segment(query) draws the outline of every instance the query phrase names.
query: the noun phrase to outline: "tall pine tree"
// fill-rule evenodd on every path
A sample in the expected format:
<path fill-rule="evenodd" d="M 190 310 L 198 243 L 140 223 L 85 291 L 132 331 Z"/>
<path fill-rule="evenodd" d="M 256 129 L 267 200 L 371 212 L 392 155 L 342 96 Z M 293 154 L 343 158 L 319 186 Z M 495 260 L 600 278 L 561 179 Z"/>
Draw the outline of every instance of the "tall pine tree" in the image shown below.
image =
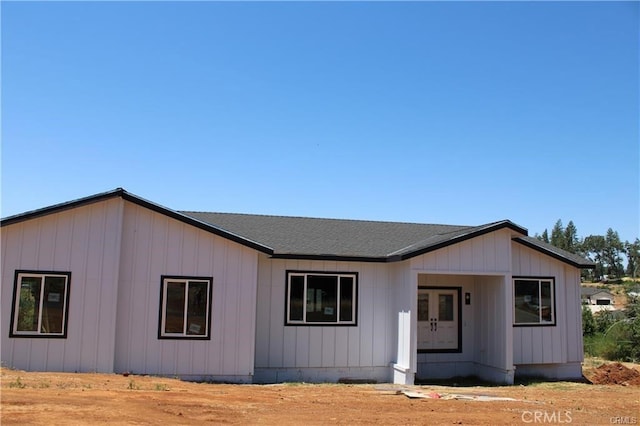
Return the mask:
<path fill-rule="evenodd" d="M 577 234 L 577 229 L 572 220 L 570 220 L 564 230 L 564 243 L 565 247 L 563 248 L 572 253 L 577 253 L 579 249 L 579 240 Z"/>
<path fill-rule="evenodd" d="M 550 243 L 556 247 L 564 249 L 566 247 L 564 230 L 562 222 L 559 218 L 552 229 Z"/>

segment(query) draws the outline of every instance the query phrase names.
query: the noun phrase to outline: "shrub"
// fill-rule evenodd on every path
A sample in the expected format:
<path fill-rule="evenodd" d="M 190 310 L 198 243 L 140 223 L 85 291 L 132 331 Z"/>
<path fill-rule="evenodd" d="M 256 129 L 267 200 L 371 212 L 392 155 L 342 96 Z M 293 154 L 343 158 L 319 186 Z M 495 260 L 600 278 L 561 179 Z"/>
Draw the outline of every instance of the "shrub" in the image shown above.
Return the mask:
<path fill-rule="evenodd" d="M 593 336 L 596 331 L 596 324 L 592 313 L 588 306 L 582 306 L 582 318 L 583 336 Z"/>

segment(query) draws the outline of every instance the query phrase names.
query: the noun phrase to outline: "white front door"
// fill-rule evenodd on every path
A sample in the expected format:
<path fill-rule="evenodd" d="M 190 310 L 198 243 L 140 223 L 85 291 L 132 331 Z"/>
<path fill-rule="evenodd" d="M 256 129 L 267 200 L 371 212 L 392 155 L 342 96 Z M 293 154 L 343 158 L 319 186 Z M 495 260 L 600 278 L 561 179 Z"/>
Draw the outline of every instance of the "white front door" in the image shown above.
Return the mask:
<path fill-rule="evenodd" d="M 458 289 L 418 289 L 418 350 L 433 351 L 443 350 L 448 351 L 460 349 L 458 335 L 459 331 L 458 324 L 459 319 L 458 294 Z"/>

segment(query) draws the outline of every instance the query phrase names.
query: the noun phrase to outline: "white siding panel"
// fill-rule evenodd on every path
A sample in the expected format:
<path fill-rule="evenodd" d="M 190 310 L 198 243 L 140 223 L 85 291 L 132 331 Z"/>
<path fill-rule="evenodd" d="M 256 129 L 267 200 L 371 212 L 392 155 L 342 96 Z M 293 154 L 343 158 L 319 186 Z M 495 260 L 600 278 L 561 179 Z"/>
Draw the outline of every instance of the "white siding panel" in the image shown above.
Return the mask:
<path fill-rule="evenodd" d="M 415 257 L 410 260 L 411 269 L 416 270 L 435 272 L 440 271 L 448 273 L 461 272 L 482 274 L 501 273 L 506 273 L 510 271 L 511 267 L 509 260 L 510 256 L 511 235 L 509 230 L 503 229 L 483 235 Z"/>
<path fill-rule="evenodd" d="M 514 327 L 514 342 L 520 342 L 520 345 L 514 345 L 514 364 L 559 364 L 582 361 L 582 354 L 580 298 L 580 283 L 579 270 L 517 243 L 513 243 L 513 260 L 514 276 L 551 277 L 555 279 L 556 326 L 520 327 Z"/>
<path fill-rule="evenodd" d="M 487 250 L 491 250 L 490 241 L 488 236 L 482 236 L 482 237 L 470 239 L 472 254 L 472 271 L 483 271 L 487 269 L 489 265 L 486 264 L 484 259 L 485 247 Z"/>
<path fill-rule="evenodd" d="M 349 331 L 347 327 L 340 327 L 335 329 L 335 365 L 344 366 L 348 366 L 349 354 Z"/>
<path fill-rule="evenodd" d="M 300 327 L 288 327 L 295 331 L 296 338 L 295 353 L 295 364 L 285 364 L 288 365 L 293 365 L 296 367 L 301 368 L 310 367 L 310 349 L 311 345 L 310 340 L 310 334 L 306 328 Z M 284 352 L 291 352 L 291 350 L 287 350 Z M 291 348 L 288 345 L 287 348 Z"/>
<path fill-rule="evenodd" d="M 349 327 L 348 330 L 349 337 L 348 348 L 349 346 L 348 355 L 348 367 L 358 367 L 360 364 L 360 354 L 362 349 L 360 344 L 359 337 L 360 331 L 355 328 Z"/>
<path fill-rule="evenodd" d="M 385 267 L 376 266 L 375 283 L 373 294 L 373 322 L 372 326 L 373 334 L 372 345 L 373 365 L 384 365 L 389 363 L 390 353 L 389 348 L 391 343 L 389 339 L 390 332 L 389 327 L 389 315 L 390 309 L 387 285 L 388 274 Z"/>
<path fill-rule="evenodd" d="M 89 205 L 55 213 L 2 227 L 2 313 L 2 361 L 17 368 L 56 371 L 113 371 L 115 330 L 112 326 L 116 318 L 117 272 L 119 265 L 119 238 L 121 227 L 122 200 L 111 199 Z M 50 271 L 71 272 L 67 337 L 63 339 L 52 339 L 8 338 L 14 280 L 16 270 Z"/>
<path fill-rule="evenodd" d="M 257 299 L 256 314 L 258 319 L 256 322 L 256 330 L 255 365 L 257 369 L 269 366 L 269 348 L 270 342 L 269 338 L 270 322 L 270 311 L 269 306 L 271 302 L 271 285 L 273 272 L 272 269 L 273 263 L 267 260 L 265 255 L 259 255 L 258 276 L 263 278 L 264 282 L 259 282 L 257 288 Z"/>
<path fill-rule="evenodd" d="M 284 327 L 283 332 L 283 348 L 290 347 L 297 347 L 297 331 L 295 327 Z M 297 365 L 296 352 L 294 351 L 283 350 L 282 356 L 283 358 L 283 365 Z"/>
<path fill-rule="evenodd" d="M 584 352 L 583 347 L 581 313 L 580 290 L 580 272 L 575 268 L 565 266 L 566 300 L 566 320 L 567 325 L 566 334 L 566 360 L 569 362 L 582 362 Z M 572 317 L 573 321 L 569 320 Z"/>
<path fill-rule="evenodd" d="M 321 332 L 322 330 L 322 367 L 332 367 L 337 364 L 335 364 L 335 354 L 337 350 L 336 344 L 335 333 L 335 327 L 322 327 Z"/>
<path fill-rule="evenodd" d="M 387 367 L 395 356 L 395 342 L 392 329 L 394 319 L 390 315 L 390 296 L 389 265 L 352 262 L 279 260 L 260 256 L 258 286 L 258 298 L 268 297 L 270 303 L 262 305 L 258 302 L 257 316 L 256 357 L 256 368 L 273 369 L 354 368 Z M 358 272 L 357 317 L 357 326 L 285 326 L 286 270 L 333 272 Z"/>
<path fill-rule="evenodd" d="M 360 274 L 360 292 L 359 305 L 360 319 L 358 326 L 360 333 L 359 339 L 361 348 L 359 366 L 369 366 L 373 365 L 373 338 L 374 334 L 373 325 L 373 321 L 375 313 L 374 308 L 374 299 L 373 288 L 375 284 L 375 276 L 372 270 L 368 268 Z"/>
<path fill-rule="evenodd" d="M 448 269 L 455 269 L 455 265 L 460 265 L 461 261 L 461 249 L 459 244 L 454 244 L 456 245 L 449 246 L 447 252 L 448 250 Z"/>
<path fill-rule="evenodd" d="M 310 348 L 309 353 L 309 367 L 322 367 L 322 352 L 323 348 L 322 333 L 322 327 L 308 327 L 309 333 Z M 285 348 L 289 350 L 293 348 Z"/>
<path fill-rule="evenodd" d="M 122 262 L 120 270 L 120 287 L 116 350 L 116 370 L 147 374 L 178 375 L 189 377 L 213 377 L 227 380 L 248 381 L 253 371 L 256 297 L 257 253 L 253 250 L 134 204 L 126 203 L 124 215 L 124 234 L 122 242 Z M 212 277 L 211 339 L 206 341 L 158 339 L 161 278 L 165 276 L 193 276 Z"/>
<path fill-rule="evenodd" d="M 285 284 L 285 276 L 284 271 L 280 268 L 273 268 L 271 277 L 270 300 L 265 308 L 268 315 L 266 321 L 269 325 L 269 336 L 267 339 L 269 345 L 267 366 L 284 367 L 283 351 L 285 343 L 284 340 L 284 306 Z M 282 309 L 273 309 L 278 306 Z"/>
<path fill-rule="evenodd" d="M 526 364 L 533 363 L 533 335 L 531 326 L 526 328 L 518 328 L 514 330 L 514 334 L 518 335 L 522 343 L 522 348 L 520 353 L 516 352 L 514 354 L 514 361 L 516 364 L 520 362 Z"/>

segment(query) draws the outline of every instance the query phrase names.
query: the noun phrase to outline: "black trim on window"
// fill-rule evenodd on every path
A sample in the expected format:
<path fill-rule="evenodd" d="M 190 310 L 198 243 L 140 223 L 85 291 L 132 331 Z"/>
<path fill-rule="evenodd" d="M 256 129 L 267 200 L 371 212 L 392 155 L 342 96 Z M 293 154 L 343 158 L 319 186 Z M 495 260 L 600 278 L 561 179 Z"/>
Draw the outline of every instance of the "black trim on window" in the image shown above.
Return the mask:
<path fill-rule="evenodd" d="M 180 276 L 172 275 L 162 275 L 160 282 L 160 288 L 158 330 L 158 339 L 191 340 L 211 340 L 211 319 L 213 296 L 213 277 Z M 172 280 L 176 282 L 185 284 L 186 304 L 190 306 L 189 297 L 189 286 L 196 283 L 207 282 L 207 295 L 204 300 L 207 304 L 205 311 L 206 317 L 204 323 L 206 330 L 204 334 L 188 334 L 192 331 L 191 326 L 187 327 L 186 321 L 189 314 L 189 306 L 187 306 L 187 310 L 182 313 L 184 321 L 182 326 L 183 331 L 179 333 L 171 333 L 163 332 L 163 326 L 166 326 L 165 295 L 165 283 Z M 196 303 L 202 303 L 202 301 L 193 301 Z"/>
<path fill-rule="evenodd" d="M 429 290 L 457 290 L 458 320 L 457 318 L 458 337 L 457 348 L 447 349 L 418 349 L 417 353 L 462 353 L 462 297 L 461 299 L 462 291 L 462 287 L 450 287 L 438 286 L 434 287 L 430 286 L 418 286 L 418 289 Z M 417 316 L 416 319 L 417 322 Z"/>
<path fill-rule="evenodd" d="M 284 296 L 285 300 L 284 321 L 284 326 L 328 327 L 356 327 L 358 324 L 358 307 L 359 287 L 358 272 L 311 271 L 305 270 L 287 270 L 285 276 L 285 292 Z M 335 313 L 336 321 L 317 322 L 301 320 L 292 322 L 289 318 L 290 310 L 290 277 L 293 275 L 302 276 L 306 279 L 310 276 L 316 276 L 335 277 L 338 279 L 353 277 L 353 291 L 351 301 L 353 318 L 349 321 L 341 320 L 342 315 L 341 311 Z M 336 307 L 340 306 L 339 294 L 336 294 Z M 302 306 L 303 312 L 303 318 L 306 311 L 306 301 Z M 303 294 L 304 301 L 308 295 Z"/>
<path fill-rule="evenodd" d="M 556 282 L 556 278 L 552 276 L 513 276 L 512 278 L 513 298 L 511 305 L 514 312 L 513 321 L 513 327 L 551 327 L 557 325 L 557 316 L 556 301 L 557 297 Z M 515 312 L 515 284 L 516 280 L 527 281 L 538 281 L 538 285 L 544 281 L 550 281 L 552 288 L 552 315 L 553 321 L 548 322 L 526 323 L 516 323 Z"/>
<path fill-rule="evenodd" d="M 16 270 L 14 276 L 14 281 L 11 313 L 9 333 L 9 337 L 14 338 L 44 338 L 63 339 L 67 338 L 69 311 L 71 272 L 49 271 L 27 270 Z M 20 332 L 14 330 L 16 317 L 18 313 L 16 310 L 17 306 L 19 290 L 19 277 L 22 275 L 35 275 L 43 278 L 55 276 L 64 276 L 66 280 L 65 283 L 65 291 L 63 311 L 62 333 L 43 333 L 39 330 L 31 333 L 27 332 Z"/>

